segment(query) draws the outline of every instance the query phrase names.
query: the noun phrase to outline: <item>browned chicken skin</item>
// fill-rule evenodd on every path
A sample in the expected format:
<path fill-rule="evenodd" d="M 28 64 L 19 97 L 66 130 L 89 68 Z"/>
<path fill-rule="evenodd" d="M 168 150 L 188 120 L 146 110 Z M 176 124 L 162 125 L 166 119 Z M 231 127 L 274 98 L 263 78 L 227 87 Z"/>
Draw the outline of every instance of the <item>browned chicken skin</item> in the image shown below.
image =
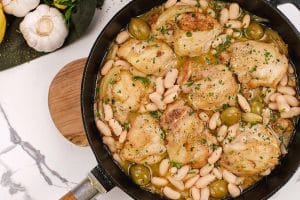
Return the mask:
<path fill-rule="evenodd" d="M 256 88 L 260 86 L 273 87 L 274 89 L 287 71 L 288 67 L 288 61 L 286 57 L 279 52 L 278 48 L 271 44 L 255 41 L 247 41 L 245 42 L 240 42 L 232 44 L 229 50 L 231 54 L 230 66 L 237 75 L 239 80 L 242 84 L 247 84 L 251 88 Z"/>
<path fill-rule="evenodd" d="M 166 147 L 171 161 L 176 162 L 183 164 L 191 163 L 194 168 L 200 168 L 207 163 L 207 159 L 209 155 L 209 149 L 212 145 L 217 143 L 216 138 L 212 135 L 206 130 L 204 130 L 204 124 L 193 111 L 190 107 L 184 105 L 184 101 L 179 100 L 169 106 L 161 118 L 160 124 L 166 132 L 166 137 L 167 143 Z"/>
<path fill-rule="evenodd" d="M 250 176 L 260 174 L 268 169 L 272 169 L 278 162 L 280 154 L 280 149 L 279 144 L 276 138 L 272 134 L 270 129 L 261 124 L 258 124 L 253 126 L 240 127 L 237 136 L 234 138 L 228 138 L 228 142 L 223 145 L 223 152 L 220 163 L 222 167 L 227 169 L 237 175 L 242 176 Z"/>
<path fill-rule="evenodd" d="M 238 90 L 238 86 L 231 72 L 223 65 L 216 65 L 202 66 L 192 61 L 187 61 L 181 70 L 178 81 L 183 88 L 183 92 L 188 94 L 188 102 L 192 105 L 194 109 L 213 110 L 217 109 L 221 107 L 232 99 L 234 99 L 236 95 Z"/>

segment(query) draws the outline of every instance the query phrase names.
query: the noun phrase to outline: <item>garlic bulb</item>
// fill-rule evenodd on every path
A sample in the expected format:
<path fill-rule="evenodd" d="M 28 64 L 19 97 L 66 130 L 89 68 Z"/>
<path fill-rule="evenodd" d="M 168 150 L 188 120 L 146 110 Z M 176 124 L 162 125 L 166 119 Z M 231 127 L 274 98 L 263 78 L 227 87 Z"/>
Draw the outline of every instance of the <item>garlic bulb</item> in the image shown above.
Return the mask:
<path fill-rule="evenodd" d="M 8 14 L 15 15 L 13 16 L 19 17 L 23 17 L 28 13 L 39 5 L 40 1 L 41 0 L 2 0 L 3 7 L 5 12 Z"/>
<path fill-rule="evenodd" d="M 36 10 L 32 12 L 25 16 L 24 20 L 20 24 L 20 30 L 28 45 L 36 50 L 40 52 L 51 52 L 61 47 L 63 44 L 68 34 L 68 29 L 63 15 L 55 8 L 50 7 L 42 3 Z"/>

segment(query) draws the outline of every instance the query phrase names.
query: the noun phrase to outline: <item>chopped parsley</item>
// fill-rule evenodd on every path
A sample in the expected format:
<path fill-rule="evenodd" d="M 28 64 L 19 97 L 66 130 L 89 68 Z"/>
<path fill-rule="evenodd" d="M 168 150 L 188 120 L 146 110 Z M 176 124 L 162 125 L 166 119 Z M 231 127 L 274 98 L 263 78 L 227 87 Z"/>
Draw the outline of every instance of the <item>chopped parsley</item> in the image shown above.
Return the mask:
<path fill-rule="evenodd" d="M 181 168 L 183 164 L 177 162 L 171 161 L 170 162 L 171 167 L 177 167 L 175 168 L 180 169 Z"/>
<path fill-rule="evenodd" d="M 133 79 L 134 81 L 138 81 L 142 82 L 142 83 L 145 87 L 149 87 L 151 83 L 150 79 L 146 77 L 138 76 L 134 76 Z"/>
<path fill-rule="evenodd" d="M 149 113 L 153 118 L 158 119 L 161 117 L 162 113 L 159 111 L 150 111 Z"/>

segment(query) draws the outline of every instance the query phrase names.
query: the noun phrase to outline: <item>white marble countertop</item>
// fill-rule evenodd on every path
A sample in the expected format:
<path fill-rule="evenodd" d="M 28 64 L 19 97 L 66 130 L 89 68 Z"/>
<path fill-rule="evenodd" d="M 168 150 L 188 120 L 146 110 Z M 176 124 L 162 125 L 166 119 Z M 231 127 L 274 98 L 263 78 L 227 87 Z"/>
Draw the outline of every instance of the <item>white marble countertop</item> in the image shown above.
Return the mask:
<path fill-rule="evenodd" d="M 87 56 L 96 38 L 104 26 L 112 16 L 130 0 L 106 0 L 102 10 L 97 10 L 94 19 L 86 36 L 71 45 L 56 52 L 19 66 L 6 71 L 0 72 L 0 194 L 0 200 L 50 200 L 57 199 L 80 182 L 97 163 L 90 148 L 84 148 L 78 147 L 65 140 L 60 134 L 52 122 L 48 108 L 48 89 L 51 81 L 59 70 L 66 64 L 73 60 Z M 284 199 L 295 200 L 300 198 L 300 169 L 284 187 L 277 192 L 271 199 Z M 288 5 L 283 5 L 279 8 L 289 16 L 289 17 L 300 31 L 300 14 L 295 7 Z M 118 189 L 103 196 L 98 199 L 131 199 Z"/>

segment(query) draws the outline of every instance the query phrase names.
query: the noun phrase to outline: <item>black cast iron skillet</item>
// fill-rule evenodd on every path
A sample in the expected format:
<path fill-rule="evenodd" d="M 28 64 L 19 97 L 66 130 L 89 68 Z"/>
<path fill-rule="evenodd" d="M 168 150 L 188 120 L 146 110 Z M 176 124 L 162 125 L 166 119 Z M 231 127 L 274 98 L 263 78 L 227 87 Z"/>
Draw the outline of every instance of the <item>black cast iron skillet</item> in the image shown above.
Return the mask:
<path fill-rule="evenodd" d="M 128 176 L 126 176 L 114 162 L 110 153 L 103 143 L 99 132 L 96 127 L 94 120 L 93 106 L 94 102 L 97 75 L 100 70 L 102 62 L 111 43 L 119 32 L 129 23 L 130 18 L 137 16 L 144 13 L 154 7 L 162 4 L 165 0 L 133 0 L 112 18 L 112 19 L 106 26 L 97 39 L 91 51 L 85 68 L 82 86 L 81 101 L 83 120 L 88 139 L 94 153 L 98 162 L 98 166 L 94 168 L 85 180 L 78 186 L 61 199 L 72 199 L 85 200 L 90 199 L 98 193 L 102 193 L 111 190 L 114 186 L 118 186 L 130 196 L 135 199 L 142 200 L 154 200 L 162 199 L 162 197 L 143 190 L 132 182 Z M 282 13 L 277 8 L 278 4 L 288 3 L 292 3 L 300 10 L 300 0 L 273 0 L 269 1 L 261 0 L 237 0 L 237 2 L 245 9 L 259 16 L 266 18 L 270 20 L 268 26 L 279 32 L 289 47 L 289 54 L 291 59 L 295 66 L 298 77 L 300 72 L 300 34 Z M 252 199 L 259 200 L 268 198 L 283 186 L 295 172 L 299 166 L 300 160 L 299 151 L 300 153 L 300 129 L 299 122 L 296 126 L 296 132 L 294 138 L 288 148 L 289 153 L 282 160 L 281 164 L 276 167 L 269 176 L 265 177 L 253 186 L 245 191 L 240 197 L 236 198 L 237 200 Z"/>

